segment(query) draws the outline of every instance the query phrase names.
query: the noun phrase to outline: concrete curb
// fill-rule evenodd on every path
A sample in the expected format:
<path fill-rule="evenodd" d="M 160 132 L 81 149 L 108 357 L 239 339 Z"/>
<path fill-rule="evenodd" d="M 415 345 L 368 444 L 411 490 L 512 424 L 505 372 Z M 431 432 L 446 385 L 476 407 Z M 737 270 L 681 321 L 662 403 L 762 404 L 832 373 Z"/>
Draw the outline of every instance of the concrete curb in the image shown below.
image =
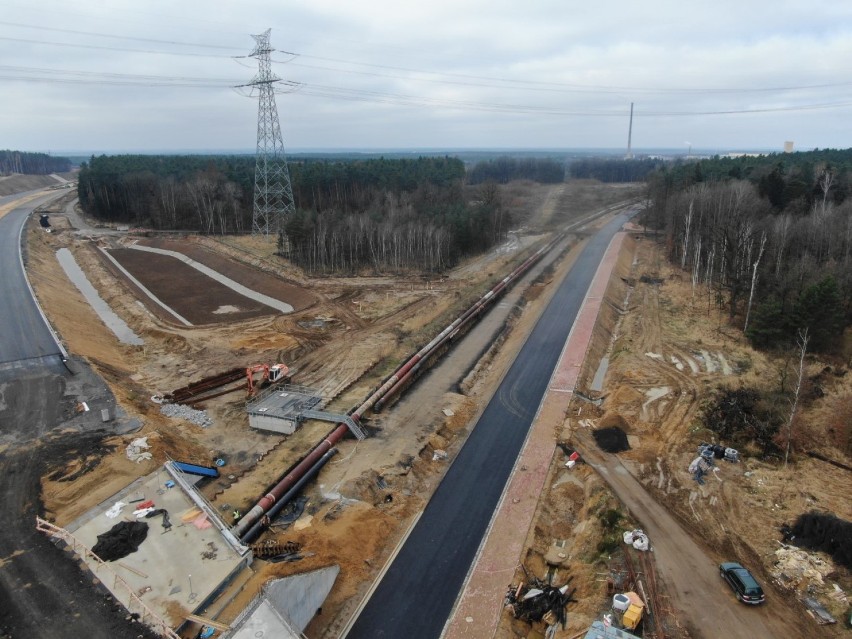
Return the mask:
<path fill-rule="evenodd" d="M 577 318 L 568 335 L 560 357 L 502 495 L 442 634 L 445 639 L 491 639 L 499 626 L 507 579 L 513 579 L 528 534 L 549 469 L 554 449 L 549 418 L 556 418 L 564 412 L 571 400 L 580 365 L 585 358 L 604 295 L 626 233 L 620 232 L 613 237 L 587 290 Z M 526 527 L 515 526 L 512 521 L 529 521 Z"/>

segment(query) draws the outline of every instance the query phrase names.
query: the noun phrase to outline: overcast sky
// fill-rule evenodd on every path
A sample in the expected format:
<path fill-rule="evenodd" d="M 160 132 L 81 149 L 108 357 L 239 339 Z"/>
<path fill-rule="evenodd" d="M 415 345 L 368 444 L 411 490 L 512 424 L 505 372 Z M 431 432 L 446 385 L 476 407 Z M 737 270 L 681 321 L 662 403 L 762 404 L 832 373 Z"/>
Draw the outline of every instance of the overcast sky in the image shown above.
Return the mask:
<path fill-rule="evenodd" d="M 852 147 L 852 3 L 772 0 L 583 0 L 417 0 L 203 1 L 1 0 L 0 21 L 0 148 L 46 151 L 252 150 L 256 142 L 257 104 L 248 87 L 232 88 L 251 81 L 257 71 L 252 35 L 271 29 L 273 71 L 283 80 L 276 98 L 285 147 L 289 151 L 312 149 L 626 148 L 630 105 L 634 102 L 633 149 L 781 150 L 787 139 L 799 150 Z"/>

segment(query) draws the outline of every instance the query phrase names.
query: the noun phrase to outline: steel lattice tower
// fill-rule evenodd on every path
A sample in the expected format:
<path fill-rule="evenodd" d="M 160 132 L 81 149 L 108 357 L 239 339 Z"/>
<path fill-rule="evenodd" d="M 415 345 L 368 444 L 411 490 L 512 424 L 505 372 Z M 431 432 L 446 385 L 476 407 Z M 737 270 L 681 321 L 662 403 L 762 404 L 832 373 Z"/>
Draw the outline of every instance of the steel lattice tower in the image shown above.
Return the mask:
<path fill-rule="evenodd" d="M 258 89 L 258 109 L 256 163 L 252 231 L 253 235 L 283 234 L 285 216 L 295 210 L 292 188 L 284 149 L 274 91 L 274 84 L 281 80 L 271 70 L 270 53 L 275 50 L 270 46 L 270 29 L 259 35 L 252 35 L 257 44 L 249 56 L 258 59 L 258 73 L 248 85 Z"/>

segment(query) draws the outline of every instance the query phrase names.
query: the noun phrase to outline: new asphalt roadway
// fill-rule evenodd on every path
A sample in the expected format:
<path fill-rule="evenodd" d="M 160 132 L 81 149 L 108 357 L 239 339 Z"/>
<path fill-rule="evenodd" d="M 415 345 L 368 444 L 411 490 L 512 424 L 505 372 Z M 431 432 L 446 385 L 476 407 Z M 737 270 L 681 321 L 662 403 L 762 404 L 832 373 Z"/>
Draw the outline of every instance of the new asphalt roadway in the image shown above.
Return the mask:
<path fill-rule="evenodd" d="M 410 639 L 438 639 L 442 631 L 500 497 L 576 316 L 599 263 L 611 239 L 631 215 L 622 213 L 593 236 L 558 289 L 489 403 L 412 531 L 347 635 L 347 639 L 405 638 Z M 519 526 L 528 526 L 530 522 L 519 522 Z"/>
<path fill-rule="evenodd" d="M 31 295 L 21 261 L 19 248 L 22 228 L 30 213 L 37 205 L 61 195 L 54 193 L 31 201 L 12 210 L 0 218 L 0 270 L 3 274 L 0 284 L 0 295 L 3 302 L 0 306 L 0 366 L 26 362 L 30 360 L 60 355 L 60 350 Z M 0 206 L 14 202 L 14 196 L 0 197 Z"/>

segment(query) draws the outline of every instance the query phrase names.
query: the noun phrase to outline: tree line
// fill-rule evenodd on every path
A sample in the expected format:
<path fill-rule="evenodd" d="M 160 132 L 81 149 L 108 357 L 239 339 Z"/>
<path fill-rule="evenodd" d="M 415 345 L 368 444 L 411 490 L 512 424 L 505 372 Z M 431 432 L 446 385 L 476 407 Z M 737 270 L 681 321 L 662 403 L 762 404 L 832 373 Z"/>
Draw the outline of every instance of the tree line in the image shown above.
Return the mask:
<path fill-rule="evenodd" d="M 446 268 L 463 256 L 481 251 L 504 239 L 511 221 L 499 198 L 499 190 L 483 184 L 473 198 L 464 191 L 465 164 L 448 156 L 410 159 L 337 160 L 291 159 L 289 165 L 296 212 L 286 220 L 281 244 L 294 262 L 311 272 L 348 273 L 366 269 L 381 271 L 413 268 L 435 270 Z M 127 155 L 93 157 L 81 167 L 77 191 L 84 211 L 96 218 L 165 230 L 190 230 L 205 233 L 243 233 L 251 231 L 255 164 L 254 156 L 155 156 Z"/>
<path fill-rule="evenodd" d="M 470 170 L 468 176 L 468 182 L 474 185 L 492 181 L 502 185 L 514 180 L 528 180 L 548 184 L 564 182 L 565 176 L 565 167 L 564 163 L 551 158 L 515 158 L 507 156 L 502 156 L 494 159 L 477 162 Z"/>
<path fill-rule="evenodd" d="M 69 171 L 72 165 L 71 160 L 64 157 L 56 157 L 45 153 L 27 152 L 12 150 L 0 150 L 0 174 L 8 175 L 14 173 L 36 175 L 44 175 Z"/>
<path fill-rule="evenodd" d="M 768 201 L 777 212 L 784 211 L 801 215 L 809 213 L 815 204 L 828 196 L 834 204 L 841 204 L 852 192 L 852 150 L 817 149 L 806 152 L 769 154 L 765 155 L 744 155 L 736 157 L 715 157 L 693 162 L 679 161 L 665 165 L 669 180 L 680 188 L 696 183 L 725 181 L 735 179 L 745 180 L 757 187 L 760 196 Z M 820 182 L 820 177 L 826 177 L 831 180 L 826 190 Z"/>
<path fill-rule="evenodd" d="M 817 161 L 818 153 L 732 160 L 717 158 L 692 164 L 663 167 L 649 178 L 650 207 L 646 213 L 646 222 L 664 231 L 669 258 L 689 274 L 696 296 L 706 295 L 708 303 L 726 307 L 731 321 L 739 322 L 753 344 L 761 349 L 793 345 L 800 330 L 809 329 L 810 350 L 828 352 L 839 346 L 843 332 L 852 320 L 852 200 L 845 198 L 852 151 L 831 153 L 833 162 Z M 780 179 L 778 186 L 767 187 L 767 179 L 773 181 Z M 785 191 L 788 195 L 780 199 L 775 196 Z"/>
<path fill-rule="evenodd" d="M 664 160 L 647 158 L 635 159 L 593 158 L 573 160 L 569 166 L 570 177 L 581 179 L 594 179 L 607 183 L 617 183 L 644 182 L 652 172 L 659 169 L 665 164 Z"/>

